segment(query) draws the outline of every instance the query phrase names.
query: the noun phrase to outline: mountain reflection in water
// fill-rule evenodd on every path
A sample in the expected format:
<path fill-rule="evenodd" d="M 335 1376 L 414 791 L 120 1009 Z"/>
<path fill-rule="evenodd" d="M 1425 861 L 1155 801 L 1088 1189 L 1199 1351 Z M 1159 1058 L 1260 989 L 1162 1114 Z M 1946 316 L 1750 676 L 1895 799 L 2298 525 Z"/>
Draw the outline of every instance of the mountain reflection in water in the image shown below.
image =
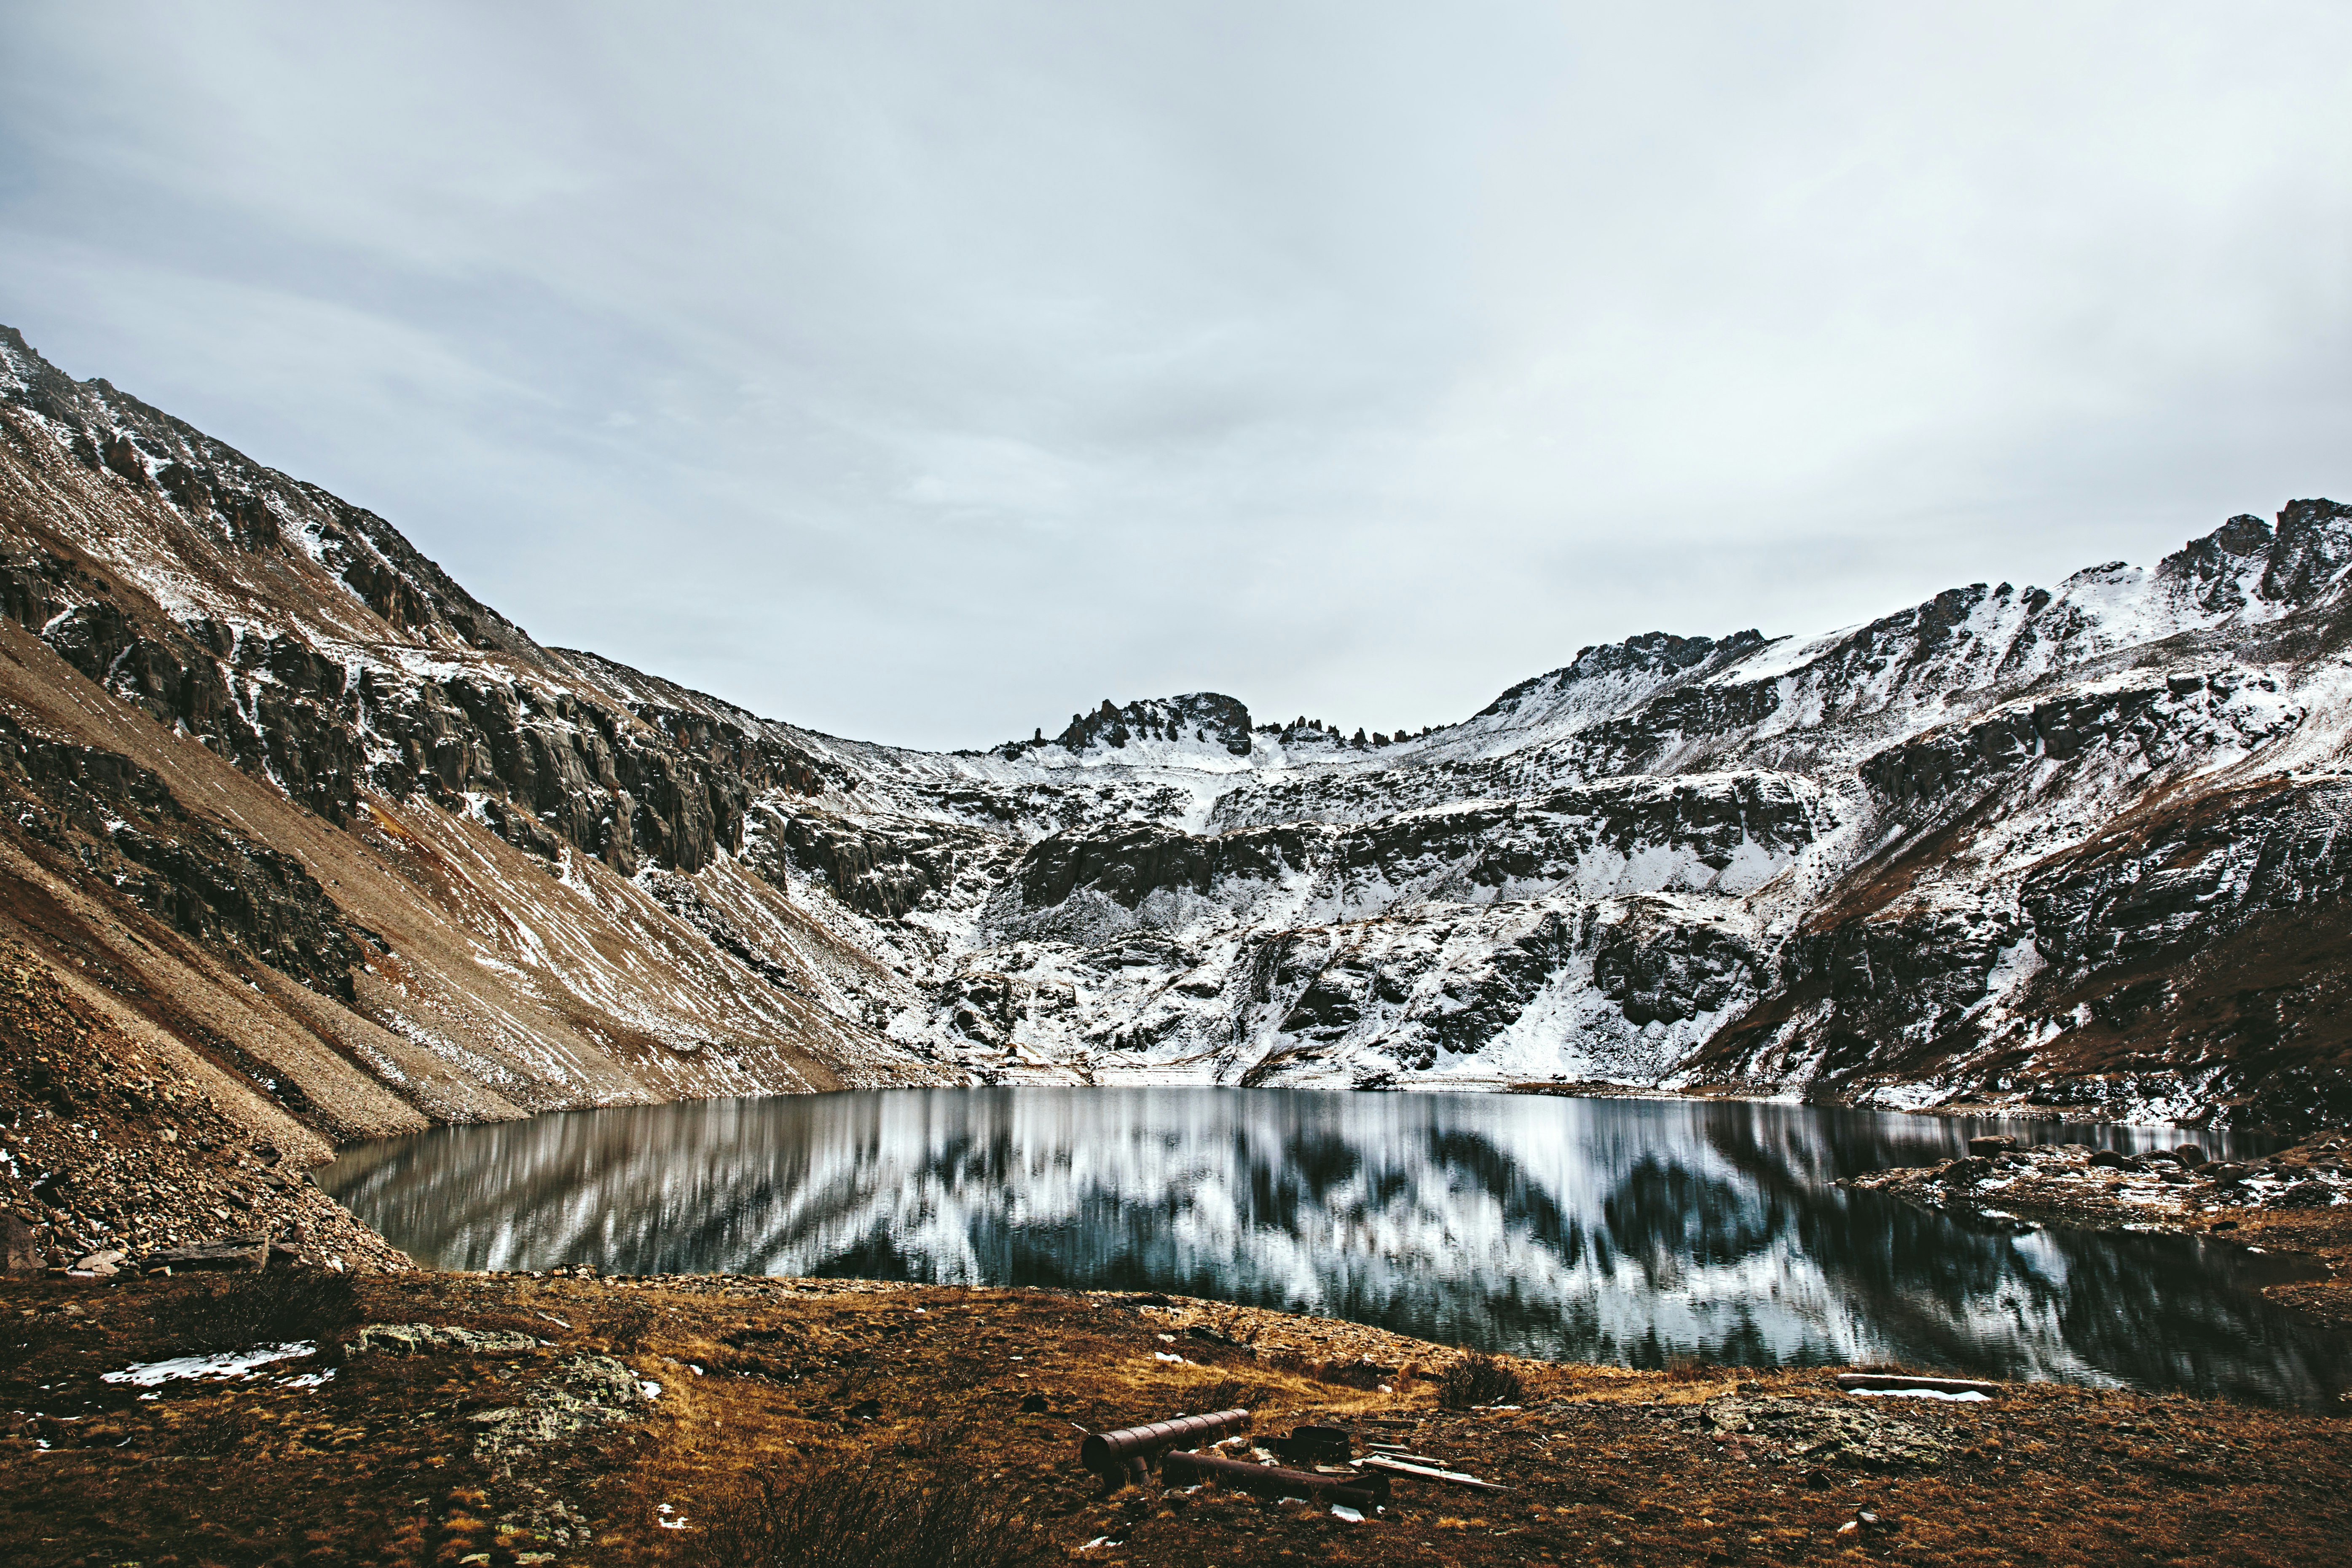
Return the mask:
<path fill-rule="evenodd" d="M 561 1113 L 514 1123 L 452 1128 L 352 1148 L 320 1176 L 334 1194 L 416 1258 L 445 1268 L 523 1269 L 581 1262 L 621 1273 L 717 1271 L 1165 1290 L 1357 1320 L 1431 1340 L 1545 1357 L 1657 1366 L 1680 1354 L 1751 1364 L 1899 1360 L 1982 1373 L 2180 1388 L 2292 1405 L 2329 1400 L 2352 1371 L 2345 1345 L 2257 1294 L 2287 1266 L 2242 1249 L 2176 1237 L 2026 1229 L 1924 1212 L 1883 1195 L 1834 1189 L 1839 1175 L 1948 1158 L 1987 1123 L 1754 1103 L 1191 1089 L 1001 1089 L 850 1092 Z M 2017 1122 L 1997 1130 L 2131 1148 L 2168 1141 L 2147 1131 Z"/>

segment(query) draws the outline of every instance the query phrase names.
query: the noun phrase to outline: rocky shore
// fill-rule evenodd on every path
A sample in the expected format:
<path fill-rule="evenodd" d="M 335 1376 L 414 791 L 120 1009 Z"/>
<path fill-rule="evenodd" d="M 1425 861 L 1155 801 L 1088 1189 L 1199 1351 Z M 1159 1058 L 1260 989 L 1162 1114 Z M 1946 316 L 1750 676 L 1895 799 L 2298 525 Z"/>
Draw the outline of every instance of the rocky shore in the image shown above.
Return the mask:
<path fill-rule="evenodd" d="M 2264 1293 L 2338 1327 L 2352 1327 L 2352 1134 L 2328 1131 L 2284 1150 L 2248 1162 L 2212 1161 L 2198 1144 L 2132 1155 L 2076 1144 L 2022 1146 L 2003 1136 L 1971 1140 L 1968 1155 L 1933 1166 L 1892 1169 L 1845 1178 L 1839 1184 L 1850 1190 L 1885 1193 L 1928 1207 L 2026 1224 L 2197 1235 L 2267 1252 L 2293 1252 L 2309 1256 L 2325 1278 L 2269 1286 Z"/>
<path fill-rule="evenodd" d="M 949 1531 L 971 1568 L 1096 1562 L 1209 1568 L 1265 1562 L 1792 1563 L 1864 1554 L 1934 1563 L 2167 1561 L 2332 1563 L 2352 1532 L 2347 1415 L 2042 1383 L 1951 1399 L 1842 1387 L 1835 1368 L 1612 1367 L 1505 1361 L 1479 1406 L 1463 1397 L 1465 1352 L 1346 1322 L 1150 1292 L 971 1289 L 740 1276 L 606 1277 L 589 1268 L 488 1276 L 419 1270 L 302 1177 L 325 1149 L 256 1124 L 184 1065 L 152 1057 L 29 964 L 0 987 L 8 1024 L 34 1047 L 0 1085 L 0 1223 L 12 1226 L 12 1271 L 0 1280 L 0 1536 L 28 1568 L 137 1563 L 147 1568 L 328 1563 L 554 1568 L 785 1562 L 780 1518 Z M 2187 1229 L 2352 1264 L 2345 1139 L 2328 1135 L 2250 1166 L 1990 1144 L 1944 1166 L 1855 1177 L 1852 1186 L 2000 1218 Z M 1318 1503 L 1153 1481 L 1112 1489 L 1076 1462 L 1080 1433 L 1237 1406 L 1254 1413 L 1234 1456 L 1286 1458 L 1302 1426 L 1342 1432 L 1349 1476 L 1369 1457 L 1398 1464 L 1386 1506 L 1355 1520 Z M 2331 1278 L 2270 1291 L 2338 1323 L 2352 1319 Z"/>
<path fill-rule="evenodd" d="M 2289 1150 L 2246 1163 L 2212 1160 L 2195 1143 L 2138 1155 L 2073 1143 L 2026 1147 L 2005 1136 L 1973 1139 L 1967 1155 L 1932 1167 L 1895 1169 L 1846 1179 L 1842 1184 L 1853 1189 L 1893 1192 L 1933 1206 L 1963 1209 L 1990 1215 L 2134 1229 L 2205 1230 L 2239 1228 L 2248 1215 L 2325 1212 L 2352 1203 L 2352 1138 L 2327 1132 Z"/>
<path fill-rule="evenodd" d="M 53 1269 L 108 1277 L 124 1268 L 237 1268 L 262 1247 L 326 1268 L 376 1270 L 406 1268 L 410 1260 L 318 1188 L 307 1172 L 331 1156 L 326 1140 L 290 1119 L 261 1120 L 236 1098 L 215 1099 L 198 1071 L 174 1053 L 146 1047 L 59 984 L 51 971 L 13 943 L 0 942 L 0 1040 L 11 1047 L 7 1072 L 0 1074 L 0 1240 L 8 1270 Z"/>

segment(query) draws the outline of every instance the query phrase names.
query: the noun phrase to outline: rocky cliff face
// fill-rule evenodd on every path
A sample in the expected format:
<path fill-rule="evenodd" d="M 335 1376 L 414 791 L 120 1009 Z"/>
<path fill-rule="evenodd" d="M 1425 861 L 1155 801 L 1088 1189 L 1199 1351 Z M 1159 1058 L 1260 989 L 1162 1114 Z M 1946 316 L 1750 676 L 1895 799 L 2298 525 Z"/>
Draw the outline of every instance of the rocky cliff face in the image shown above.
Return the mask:
<path fill-rule="evenodd" d="M 740 859 L 755 801 L 822 794 L 848 771 L 785 731 L 719 708 L 667 702 L 660 688 L 616 689 L 475 601 L 381 519 L 261 466 L 101 383 L 75 384 L 0 331 L 0 926 L 126 1037 L 148 1040 L 199 1091 L 281 1145 L 572 1105 L 951 1077 L 869 1028 L 857 1000 L 877 959 L 840 941 Z"/>
<path fill-rule="evenodd" d="M 1454 726 L 1417 734 L 1254 718 L 1216 693 L 1112 703 L 981 753 L 922 754 L 813 734 L 581 651 L 544 648 L 425 561 L 383 519 L 268 469 L 101 383 L 75 383 L 0 331 L 0 922 L 94 1005 L 192 1054 L 256 1120 L 340 1135 L 566 1105 L 860 1083 L 1022 1079 L 1488 1087 L 1523 1081 L 1755 1089 L 1906 1104 L 1983 1099 L 2284 1125 L 2352 1110 L 2339 976 L 2347 940 L 2343 837 L 2352 510 L 2318 500 L 2229 521 L 2149 570 L 2109 563 L 2049 589 L 1976 584 L 1825 638 L 1646 637 L 1583 652 Z"/>

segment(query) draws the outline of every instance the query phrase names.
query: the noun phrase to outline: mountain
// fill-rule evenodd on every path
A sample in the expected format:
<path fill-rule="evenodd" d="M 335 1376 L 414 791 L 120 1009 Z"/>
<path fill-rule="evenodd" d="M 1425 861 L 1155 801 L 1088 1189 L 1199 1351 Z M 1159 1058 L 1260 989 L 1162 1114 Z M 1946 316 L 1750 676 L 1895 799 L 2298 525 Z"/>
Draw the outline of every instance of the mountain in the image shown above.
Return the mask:
<path fill-rule="evenodd" d="M 989 1081 L 1249 1083 L 1370 1088 L 1611 1085 L 1901 1105 L 2035 1103 L 2095 1114 L 2294 1127 L 2352 1114 L 2347 1042 L 2352 508 L 2317 500 L 2231 521 L 2153 567 L 2095 566 L 2050 589 L 1973 584 L 1866 625 L 1811 639 L 1648 636 L 1582 651 L 1457 724 L 1412 735 L 1255 720 L 1238 700 L 1213 692 L 1096 706 L 981 752 L 924 753 L 814 734 L 583 651 L 543 647 L 448 577 L 381 518 L 248 458 L 100 381 L 75 382 L 0 328 L 0 937 L 165 1071 L 286 1145 L 586 1105 L 866 1085 Z"/>

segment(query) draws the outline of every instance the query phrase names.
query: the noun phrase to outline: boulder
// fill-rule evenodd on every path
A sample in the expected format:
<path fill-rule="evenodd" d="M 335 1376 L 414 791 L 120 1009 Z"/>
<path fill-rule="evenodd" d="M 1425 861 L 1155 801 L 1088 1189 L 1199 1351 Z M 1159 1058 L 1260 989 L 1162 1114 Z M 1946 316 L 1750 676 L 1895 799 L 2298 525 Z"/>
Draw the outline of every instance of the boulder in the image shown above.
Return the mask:
<path fill-rule="evenodd" d="M 1993 1173 L 1994 1167 L 1990 1160 L 1978 1156 L 1970 1156 L 1951 1162 L 1944 1167 L 1937 1179 L 1940 1184 L 1948 1186 L 1969 1185 L 1984 1180 Z"/>
<path fill-rule="evenodd" d="M 2126 1157 L 2115 1149 L 2100 1149 L 2090 1155 L 2089 1163 L 2093 1167 L 2121 1168 L 2126 1164 Z"/>
<path fill-rule="evenodd" d="M 383 1352 L 403 1354 L 452 1352 L 466 1353 L 498 1353 L 536 1350 L 540 1342 L 530 1334 L 510 1331 L 478 1331 L 459 1327 L 420 1323 L 373 1324 L 362 1326 L 350 1346 L 350 1353 Z"/>
<path fill-rule="evenodd" d="M 2193 1170 L 2207 1163 L 2207 1156 L 2200 1147 L 2193 1144 L 2182 1144 L 2173 1151 L 2175 1156 L 2183 1167 Z"/>
<path fill-rule="evenodd" d="M 2287 1187 L 2271 1200 L 2272 1206 L 2289 1209 L 2315 1209 L 2332 1206 L 2335 1202 L 2335 1191 L 2328 1184 L 2315 1180 L 2305 1180 Z"/>
<path fill-rule="evenodd" d="M 510 1477 L 518 1465 L 533 1462 L 541 1450 L 567 1444 L 600 1428 L 629 1420 L 635 1409 L 650 1401 L 659 1392 L 655 1384 L 639 1383 L 626 1364 L 609 1355 L 586 1355 L 571 1358 L 546 1376 L 526 1386 L 517 1405 L 477 1411 L 467 1418 L 478 1427 L 474 1445 L 475 1458 L 500 1473 Z"/>
<path fill-rule="evenodd" d="M 1971 1137 L 1967 1143 L 1968 1153 L 1972 1156 L 1993 1156 L 2015 1148 L 2016 1139 L 2004 1135 Z"/>
<path fill-rule="evenodd" d="M 35 1227 L 13 1212 L 0 1213 L 0 1265 L 8 1273 L 38 1272 L 44 1266 Z"/>

